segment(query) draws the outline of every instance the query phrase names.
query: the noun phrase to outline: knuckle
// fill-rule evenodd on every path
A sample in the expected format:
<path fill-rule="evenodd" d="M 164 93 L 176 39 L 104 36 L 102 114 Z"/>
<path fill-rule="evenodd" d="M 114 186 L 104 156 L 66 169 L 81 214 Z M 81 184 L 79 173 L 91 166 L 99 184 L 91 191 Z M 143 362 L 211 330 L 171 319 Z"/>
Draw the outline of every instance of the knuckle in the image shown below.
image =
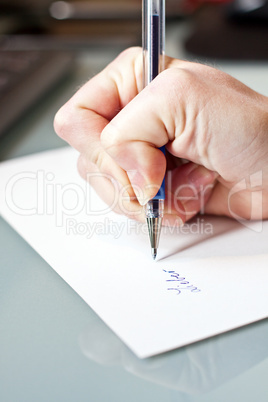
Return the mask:
<path fill-rule="evenodd" d="M 53 122 L 55 132 L 59 137 L 68 142 L 70 142 L 70 141 L 72 137 L 73 117 L 73 112 L 71 107 L 67 104 L 63 106 L 62 106 L 56 114 L 54 118 L 54 124 Z"/>
<path fill-rule="evenodd" d="M 130 47 L 124 50 L 119 54 L 118 59 L 130 58 L 134 58 L 138 56 L 141 52 L 141 48 L 137 46 L 132 46 L 134 47 Z"/>
<path fill-rule="evenodd" d="M 101 134 L 101 145 L 103 149 L 109 153 L 120 146 L 122 144 L 123 140 L 122 136 L 119 129 L 117 127 L 114 123 L 115 122 L 110 122 L 108 126 L 105 127 Z"/>
<path fill-rule="evenodd" d="M 56 114 L 54 118 L 54 129 L 56 133 L 59 137 L 64 138 L 64 134 L 65 130 L 64 128 L 65 124 L 65 120 L 64 116 L 65 114 L 62 107 Z"/>
<path fill-rule="evenodd" d="M 90 162 L 97 167 L 98 167 L 99 170 L 102 170 L 103 163 L 104 161 L 104 152 L 99 149 L 97 149 L 93 152 L 92 153 L 90 158 Z"/>
<path fill-rule="evenodd" d="M 189 90 L 192 86 L 194 81 L 195 81 L 195 75 L 189 70 L 185 68 L 172 67 L 168 69 L 163 71 L 159 77 L 165 82 L 165 85 L 176 90 L 181 89 L 185 91 Z"/>

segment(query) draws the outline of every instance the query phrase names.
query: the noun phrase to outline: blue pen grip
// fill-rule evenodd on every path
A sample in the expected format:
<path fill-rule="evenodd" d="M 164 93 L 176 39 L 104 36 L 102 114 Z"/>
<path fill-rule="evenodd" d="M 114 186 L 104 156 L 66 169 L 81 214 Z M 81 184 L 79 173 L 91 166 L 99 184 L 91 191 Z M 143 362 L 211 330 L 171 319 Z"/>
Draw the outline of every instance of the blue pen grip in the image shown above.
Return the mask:
<path fill-rule="evenodd" d="M 165 176 L 162 182 L 161 186 L 158 191 L 158 192 L 154 198 L 152 199 L 157 200 L 164 200 L 165 198 Z M 165 156 L 165 146 L 159 148 L 163 153 Z"/>

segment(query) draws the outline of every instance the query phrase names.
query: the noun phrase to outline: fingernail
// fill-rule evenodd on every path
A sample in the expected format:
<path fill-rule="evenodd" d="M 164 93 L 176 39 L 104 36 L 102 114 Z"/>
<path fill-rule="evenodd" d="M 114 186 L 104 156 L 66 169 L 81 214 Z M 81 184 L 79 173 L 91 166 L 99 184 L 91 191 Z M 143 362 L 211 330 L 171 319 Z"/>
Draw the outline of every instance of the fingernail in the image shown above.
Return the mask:
<path fill-rule="evenodd" d="M 188 178 L 189 182 L 195 186 L 196 188 L 210 184 L 214 182 L 218 175 L 216 172 L 209 170 L 202 166 L 197 166 L 195 169 L 190 172 Z"/>

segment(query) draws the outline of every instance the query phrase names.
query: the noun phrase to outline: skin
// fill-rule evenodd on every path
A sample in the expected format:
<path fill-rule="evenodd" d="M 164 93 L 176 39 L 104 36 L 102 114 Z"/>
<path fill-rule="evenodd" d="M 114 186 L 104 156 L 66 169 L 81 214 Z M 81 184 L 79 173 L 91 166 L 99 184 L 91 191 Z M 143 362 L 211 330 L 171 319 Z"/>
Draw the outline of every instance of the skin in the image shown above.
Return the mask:
<path fill-rule="evenodd" d="M 166 70 L 144 89 L 142 89 L 142 56 L 140 48 L 131 48 L 122 53 L 100 73 L 85 84 L 56 114 L 54 124 L 56 133 L 80 152 L 78 167 L 81 176 L 91 183 L 102 198 L 118 212 L 138 220 L 144 220 L 143 205 L 156 194 L 166 172 L 166 195 L 164 225 L 181 225 L 199 212 L 244 219 L 266 219 L 268 215 L 268 98 L 254 91 L 227 74 L 208 66 L 166 57 Z M 166 145 L 166 158 L 158 148 Z"/>

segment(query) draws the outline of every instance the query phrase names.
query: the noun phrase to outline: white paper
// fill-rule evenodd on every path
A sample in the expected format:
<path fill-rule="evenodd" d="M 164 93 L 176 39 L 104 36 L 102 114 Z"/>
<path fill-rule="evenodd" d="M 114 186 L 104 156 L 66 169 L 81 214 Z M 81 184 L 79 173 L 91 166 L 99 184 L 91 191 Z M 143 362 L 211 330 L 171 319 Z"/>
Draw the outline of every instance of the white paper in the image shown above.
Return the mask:
<path fill-rule="evenodd" d="M 268 222 L 240 223 L 226 218 L 202 217 L 171 234 L 164 227 L 161 234 L 158 262 L 152 261 L 146 226 L 111 212 L 95 193 L 91 187 L 78 176 L 76 165 L 78 154 L 69 147 L 4 162 L 0 166 L 0 213 L 51 266 L 95 311 L 114 332 L 142 359 L 266 318 L 268 314 Z"/>

